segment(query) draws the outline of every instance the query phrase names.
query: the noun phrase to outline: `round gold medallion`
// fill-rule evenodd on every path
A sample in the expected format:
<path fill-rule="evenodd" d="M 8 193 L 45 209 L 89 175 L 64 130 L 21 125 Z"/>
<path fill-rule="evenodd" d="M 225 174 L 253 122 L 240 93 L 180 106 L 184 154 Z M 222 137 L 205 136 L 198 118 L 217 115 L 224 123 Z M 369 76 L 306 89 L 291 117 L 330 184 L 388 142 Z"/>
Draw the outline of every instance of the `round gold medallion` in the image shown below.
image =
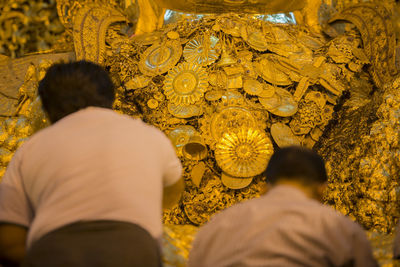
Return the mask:
<path fill-rule="evenodd" d="M 166 72 L 174 66 L 179 60 L 181 56 L 182 52 L 182 48 L 180 42 L 171 40 L 163 43 L 162 44 L 158 43 L 153 45 L 146 50 L 142 55 L 141 60 L 139 63 L 139 68 L 142 73 L 146 75 L 151 76 L 162 74 Z"/>
<path fill-rule="evenodd" d="M 266 168 L 268 162 L 273 152 L 273 147 L 271 142 L 264 132 L 256 129 L 248 128 L 241 128 L 237 133 L 229 132 L 225 133 L 224 135 L 216 145 L 215 154 L 215 158 L 221 169 L 229 175 L 236 177 L 250 177 L 261 174 Z"/>
<path fill-rule="evenodd" d="M 189 142 L 191 136 L 198 134 L 198 133 L 194 127 L 187 125 L 182 125 L 178 126 L 169 133 L 168 136 L 172 143 L 177 149 L 180 154 L 182 153 L 182 150 L 185 145 Z"/>
<path fill-rule="evenodd" d="M 212 136 L 216 141 L 220 139 L 224 133 L 236 131 L 241 128 L 253 128 L 257 126 L 256 120 L 250 111 L 246 109 L 239 107 L 227 107 L 220 112 L 214 115 L 211 121 L 210 127 L 210 131 Z"/>
<path fill-rule="evenodd" d="M 183 55 L 188 62 L 192 62 L 195 64 L 204 65 L 208 65 L 216 61 L 219 56 L 219 51 L 215 48 L 220 39 L 213 36 L 202 35 L 204 36 L 198 36 L 187 43 L 183 51 Z"/>
<path fill-rule="evenodd" d="M 246 41 L 249 46 L 258 51 L 260 51 L 262 52 L 267 50 L 268 48 L 268 43 L 265 37 L 260 31 L 256 30 L 248 34 L 248 37 Z"/>
<path fill-rule="evenodd" d="M 188 105 L 193 104 L 200 100 L 203 97 L 204 93 L 207 89 L 207 84 L 208 84 L 206 71 L 201 67 L 192 63 L 185 62 L 178 65 L 168 72 L 164 84 L 164 93 L 171 103 L 184 105 Z"/>

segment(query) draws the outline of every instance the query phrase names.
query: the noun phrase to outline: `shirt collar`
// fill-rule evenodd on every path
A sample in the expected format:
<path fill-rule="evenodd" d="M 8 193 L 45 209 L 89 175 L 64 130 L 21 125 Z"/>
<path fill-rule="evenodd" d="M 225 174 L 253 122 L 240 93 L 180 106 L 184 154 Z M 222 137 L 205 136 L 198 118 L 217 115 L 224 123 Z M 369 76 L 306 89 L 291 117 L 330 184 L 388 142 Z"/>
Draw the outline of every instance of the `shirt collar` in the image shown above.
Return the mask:
<path fill-rule="evenodd" d="M 266 194 L 266 196 L 271 197 L 275 197 L 282 198 L 303 200 L 306 199 L 310 199 L 303 191 L 299 189 L 294 186 L 286 185 L 276 185 L 271 188 Z"/>

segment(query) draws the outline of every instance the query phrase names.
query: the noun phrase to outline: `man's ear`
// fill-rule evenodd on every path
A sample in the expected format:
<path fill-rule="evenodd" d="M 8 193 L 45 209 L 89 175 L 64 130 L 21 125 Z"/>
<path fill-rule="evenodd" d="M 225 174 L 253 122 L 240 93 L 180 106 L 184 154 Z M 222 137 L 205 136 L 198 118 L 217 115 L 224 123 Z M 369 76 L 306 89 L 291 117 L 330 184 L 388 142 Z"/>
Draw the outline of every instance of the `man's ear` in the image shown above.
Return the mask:
<path fill-rule="evenodd" d="M 318 198 L 322 203 L 324 195 L 327 189 L 328 184 L 326 183 L 328 182 L 323 182 L 325 183 L 321 183 L 316 186 L 316 193 Z"/>

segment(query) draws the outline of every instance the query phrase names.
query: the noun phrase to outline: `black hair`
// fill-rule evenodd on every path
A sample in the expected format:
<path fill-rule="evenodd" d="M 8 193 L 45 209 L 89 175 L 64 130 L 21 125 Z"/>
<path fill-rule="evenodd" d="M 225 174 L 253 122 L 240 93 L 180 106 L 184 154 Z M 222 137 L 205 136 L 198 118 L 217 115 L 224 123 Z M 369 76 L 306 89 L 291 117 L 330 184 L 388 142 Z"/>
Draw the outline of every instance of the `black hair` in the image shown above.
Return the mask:
<path fill-rule="evenodd" d="M 323 183 L 327 181 L 327 175 L 323 158 L 315 152 L 307 148 L 296 146 L 288 146 L 290 147 L 281 148 L 273 154 L 264 173 L 268 182 L 274 184 L 281 179 L 287 179 L 307 184 L 314 183 Z"/>
<path fill-rule="evenodd" d="M 48 69 L 44 78 L 40 81 L 38 91 L 44 108 L 48 115 L 51 122 L 53 123 L 72 113 L 90 106 L 107 108 L 111 108 L 115 97 L 113 82 L 106 71 L 100 66 L 94 63 L 86 61 L 78 61 L 67 63 L 58 63 L 54 64 Z"/>

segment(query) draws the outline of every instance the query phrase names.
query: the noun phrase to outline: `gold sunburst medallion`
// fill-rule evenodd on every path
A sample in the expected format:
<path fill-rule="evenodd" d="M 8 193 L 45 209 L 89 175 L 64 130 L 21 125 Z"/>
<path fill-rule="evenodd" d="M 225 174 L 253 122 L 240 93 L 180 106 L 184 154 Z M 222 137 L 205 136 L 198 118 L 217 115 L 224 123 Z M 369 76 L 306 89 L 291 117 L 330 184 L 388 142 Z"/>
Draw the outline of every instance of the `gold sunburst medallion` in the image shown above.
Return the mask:
<path fill-rule="evenodd" d="M 214 36 L 203 35 L 205 36 L 198 36 L 193 39 L 188 43 L 186 45 L 183 51 L 183 55 L 188 62 L 192 62 L 196 64 L 203 65 L 208 65 L 216 61 L 219 56 L 220 52 L 216 47 L 219 41 L 219 39 Z"/>
<path fill-rule="evenodd" d="M 233 132 L 225 133 L 221 140 L 217 143 L 215 151 L 215 159 L 222 170 L 228 174 L 235 177 L 250 177 L 261 174 L 266 168 L 268 162 L 273 152 L 273 146 L 271 140 L 267 137 L 265 133 L 259 130 L 250 128 L 243 128 L 235 133 Z"/>
<path fill-rule="evenodd" d="M 171 103 L 174 103 L 180 105 L 188 105 L 193 104 L 197 102 L 203 97 L 204 93 L 207 89 L 207 73 L 201 66 L 191 63 L 184 62 L 178 65 L 168 72 L 164 84 L 164 93 Z"/>
<path fill-rule="evenodd" d="M 180 58 L 182 54 L 182 48 L 180 42 L 176 40 L 171 40 L 166 42 L 161 43 L 157 43 L 148 48 L 142 55 L 141 60 L 139 63 L 139 68 L 142 73 L 149 76 L 153 76 L 161 74 L 166 72 L 176 65 Z"/>

